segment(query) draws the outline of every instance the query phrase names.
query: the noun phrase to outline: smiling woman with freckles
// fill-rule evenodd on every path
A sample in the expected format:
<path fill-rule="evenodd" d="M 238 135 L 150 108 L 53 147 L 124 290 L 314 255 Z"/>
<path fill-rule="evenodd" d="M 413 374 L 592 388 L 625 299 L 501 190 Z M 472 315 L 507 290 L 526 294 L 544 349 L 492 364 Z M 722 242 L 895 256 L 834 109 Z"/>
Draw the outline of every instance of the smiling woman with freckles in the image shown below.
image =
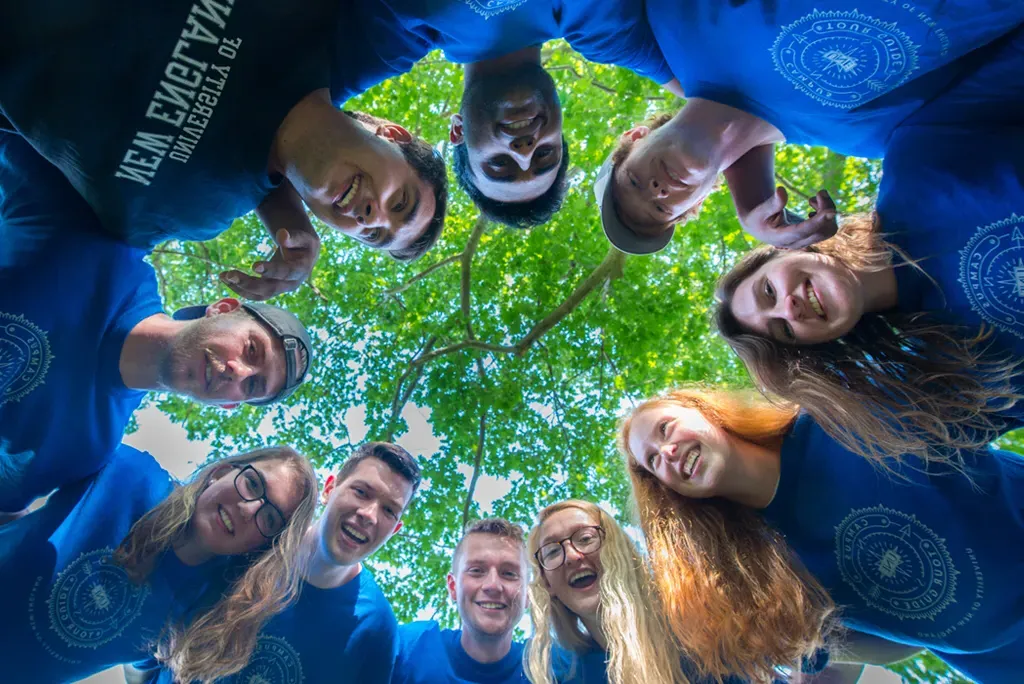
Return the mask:
<path fill-rule="evenodd" d="M 961 267 L 960 252 L 943 254 L 936 242 L 911 233 L 884 235 L 880 213 L 848 217 L 835 237 L 796 252 L 762 246 L 743 257 L 718 283 L 715 327 L 744 362 L 756 384 L 769 393 L 802 405 L 828 433 L 854 452 L 878 461 L 892 455 L 910 453 L 936 460 L 949 459 L 950 449 L 980 449 L 999 435 L 1022 424 L 1024 405 L 1018 402 L 1024 387 L 1020 366 L 1024 346 L 1013 329 L 995 329 L 963 302 L 961 284 L 947 271 Z"/>
<path fill-rule="evenodd" d="M 889 664 L 925 648 L 979 682 L 1015 682 L 1024 664 L 1021 636 L 1024 623 L 1024 595 L 1019 580 L 1024 567 L 1024 457 L 990 448 L 962 454 L 969 477 L 952 464 L 930 463 L 906 454 L 886 474 L 826 434 L 808 415 L 792 404 L 772 403 L 753 392 L 686 387 L 642 403 L 621 423 L 620 441 L 653 569 L 654 582 L 673 634 L 707 675 L 738 672 L 756 681 L 771 677 L 777 664 L 796 663 L 827 647 L 836 662 Z"/>
<path fill-rule="evenodd" d="M 148 454 L 123 445 L 97 475 L 58 489 L 43 507 L 0 528 L 0 611 L 23 617 L 0 628 L 0 658 L 11 681 L 75 681 L 115 665 L 143 660 L 152 650 L 183 681 L 210 681 L 239 671 L 250 658 L 261 625 L 295 599 L 301 578 L 297 552 L 315 505 L 316 479 L 309 461 L 289 447 L 266 448 L 217 460 L 197 471 L 190 480 L 180 485 Z"/>

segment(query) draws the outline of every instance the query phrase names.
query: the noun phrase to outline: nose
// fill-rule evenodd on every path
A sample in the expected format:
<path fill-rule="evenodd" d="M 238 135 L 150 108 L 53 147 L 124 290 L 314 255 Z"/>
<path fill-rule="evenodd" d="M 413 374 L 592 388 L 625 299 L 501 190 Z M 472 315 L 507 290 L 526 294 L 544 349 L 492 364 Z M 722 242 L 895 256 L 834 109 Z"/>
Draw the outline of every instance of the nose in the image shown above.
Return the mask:
<path fill-rule="evenodd" d="M 661 447 L 661 451 L 663 458 L 670 462 L 677 460 L 678 453 L 677 444 L 665 444 Z"/>
<path fill-rule="evenodd" d="M 790 293 L 785 300 L 785 313 L 788 318 L 795 321 L 803 320 L 805 317 L 806 309 L 803 300 Z"/>
<path fill-rule="evenodd" d="M 501 584 L 499 574 L 497 568 L 491 568 L 486 575 L 482 587 L 484 591 L 500 592 Z"/>
<path fill-rule="evenodd" d="M 378 517 L 377 504 L 374 502 L 365 505 L 358 509 L 357 514 L 361 524 L 372 527 L 376 526 Z"/>
<path fill-rule="evenodd" d="M 536 139 L 533 135 L 517 137 L 510 142 L 510 154 L 522 170 L 527 170 L 531 164 L 532 154 L 535 147 Z"/>
<path fill-rule="evenodd" d="M 254 374 L 255 370 L 240 358 L 235 358 L 227 362 L 225 366 L 225 374 L 231 378 L 237 380 L 243 380 Z"/>
<path fill-rule="evenodd" d="M 567 565 L 571 562 L 577 563 L 583 559 L 583 555 L 566 539 L 563 543 L 563 547 L 566 559 L 565 562 Z"/>
<path fill-rule="evenodd" d="M 652 176 L 649 183 L 649 190 L 652 196 L 656 198 L 663 198 L 668 196 L 668 189 L 664 184 L 659 182 L 656 178 Z"/>
<path fill-rule="evenodd" d="M 360 225 L 373 225 L 377 212 L 376 202 L 372 200 L 366 200 L 354 208 L 356 222 Z"/>
<path fill-rule="evenodd" d="M 239 508 L 241 512 L 247 520 L 254 518 L 257 512 L 262 505 L 262 501 L 258 500 L 252 501 L 246 501 L 242 500 L 239 505 Z"/>

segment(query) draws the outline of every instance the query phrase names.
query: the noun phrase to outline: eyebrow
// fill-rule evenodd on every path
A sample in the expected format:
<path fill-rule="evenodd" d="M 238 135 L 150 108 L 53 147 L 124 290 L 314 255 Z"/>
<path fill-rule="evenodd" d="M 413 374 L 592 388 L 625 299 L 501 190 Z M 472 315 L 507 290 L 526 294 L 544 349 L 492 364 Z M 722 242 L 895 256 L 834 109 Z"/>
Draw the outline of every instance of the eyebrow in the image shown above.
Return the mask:
<path fill-rule="evenodd" d="M 412 206 L 402 221 L 402 226 L 405 227 L 410 226 L 418 218 L 417 214 L 421 203 L 421 193 L 417 187 L 414 191 L 414 201 Z M 386 247 L 393 240 L 393 236 L 389 235 L 386 243 L 382 242 L 381 246 Z"/>

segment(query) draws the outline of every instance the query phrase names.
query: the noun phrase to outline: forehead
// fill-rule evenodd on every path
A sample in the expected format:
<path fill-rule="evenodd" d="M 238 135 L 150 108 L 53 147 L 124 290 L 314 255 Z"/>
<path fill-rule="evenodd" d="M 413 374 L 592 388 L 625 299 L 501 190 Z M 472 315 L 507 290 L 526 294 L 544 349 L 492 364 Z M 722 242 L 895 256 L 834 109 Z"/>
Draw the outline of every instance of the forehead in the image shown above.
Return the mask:
<path fill-rule="evenodd" d="M 403 507 L 411 496 L 412 488 L 410 483 L 379 458 L 369 457 L 360 462 L 344 482 L 347 484 L 358 480 L 372 486 L 377 494 L 385 496 L 394 500 Z"/>
<path fill-rule="evenodd" d="M 470 533 L 463 541 L 460 558 L 460 566 L 464 567 L 470 562 L 500 564 L 510 564 L 523 567 L 524 563 L 524 549 L 522 545 L 509 538 L 487 533 Z"/>
<path fill-rule="evenodd" d="M 261 473 L 266 483 L 268 498 L 287 515 L 291 515 L 298 506 L 302 495 L 302 485 L 300 475 L 291 464 L 281 460 L 264 460 L 250 464 Z"/>
<path fill-rule="evenodd" d="M 560 510 L 548 517 L 542 525 L 540 539 L 542 545 L 551 541 L 556 541 L 572 535 L 579 527 L 599 525 L 599 521 L 594 519 L 590 514 L 580 508 L 573 507 Z"/>
<path fill-rule="evenodd" d="M 765 275 L 767 269 L 771 266 L 773 262 L 768 262 L 760 267 L 739 283 L 728 305 L 732 314 L 743 326 L 763 335 L 768 335 L 765 320 L 758 302 L 757 291 L 757 285 Z"/>

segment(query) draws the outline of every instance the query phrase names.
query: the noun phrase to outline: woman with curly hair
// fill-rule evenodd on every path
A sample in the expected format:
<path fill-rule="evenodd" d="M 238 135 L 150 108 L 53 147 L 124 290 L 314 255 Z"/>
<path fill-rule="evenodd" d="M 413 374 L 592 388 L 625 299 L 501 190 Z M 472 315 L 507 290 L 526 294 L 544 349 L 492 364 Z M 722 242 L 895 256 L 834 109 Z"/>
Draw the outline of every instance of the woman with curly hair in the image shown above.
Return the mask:
<path fill-rule="evenodd" d="M 840 626 L 848 628 L 845 642 L 832 649 L 840 661 L 888 663 L 924 648 L 981 682 L 1014 682 L 1024 667 L 1024 593 L 1019 580 L 1024 574 L 1024 458 L 991 449 L 969 452 L 958 466 L 930 463 L 907 455 L 886 473 L 837 442 L 796 406 L 770 402 L 750 392 L 691 388 L 674 391 L 641 404 L 622 422 L 620 438 L 661 601 L 674 634 L 707 674 L 740 672 L 754 679 L 767 677 L 776 663 L 795 663 L 841 637 Z"/>
<path fill-rule="evenodd" d="M 718 284 L 717 330 L 740 356 L 759 388 L 798 404 L 844 446 L 869 458 L 908 453 L 938 459 L 949 458 L 950 449 L 978 449 L 1024 420 L 1024 376 L 1020 364 L 1024 356 L 1024 129 L 1024 97 L 1010 97 L 1006 87 L 1008 70 L 1024 75 L 1024 30 L 1017 30 L 1002 47 L 1002 56 L 896 130 L 889 142 L 875 211 L 847 218 L 834 238 L 796 252 L 764 247 L 747 254 Z"/>
<path fill-rule="evenodd" d="M 75 681 L 117 664 L 142 660 L 152 649 L 179 670 L 180 681 L 207 681 L 239 671 L 247 662 L 262 624 L 294 600 L 300 579 L 297 549 L 313 513 L 317 491 L 315 475 L 308 460 L 287 446 L 266 448 L 221 459 L 198 470 L 189 481 L 179 485 L 150 455 L 122 444 L 105 467 L 94 476 L 57 490 L 42 508 L 0 528 L 0 613 L 7 616 L 0 631 L 0 658 L 9 681 Z"/>

